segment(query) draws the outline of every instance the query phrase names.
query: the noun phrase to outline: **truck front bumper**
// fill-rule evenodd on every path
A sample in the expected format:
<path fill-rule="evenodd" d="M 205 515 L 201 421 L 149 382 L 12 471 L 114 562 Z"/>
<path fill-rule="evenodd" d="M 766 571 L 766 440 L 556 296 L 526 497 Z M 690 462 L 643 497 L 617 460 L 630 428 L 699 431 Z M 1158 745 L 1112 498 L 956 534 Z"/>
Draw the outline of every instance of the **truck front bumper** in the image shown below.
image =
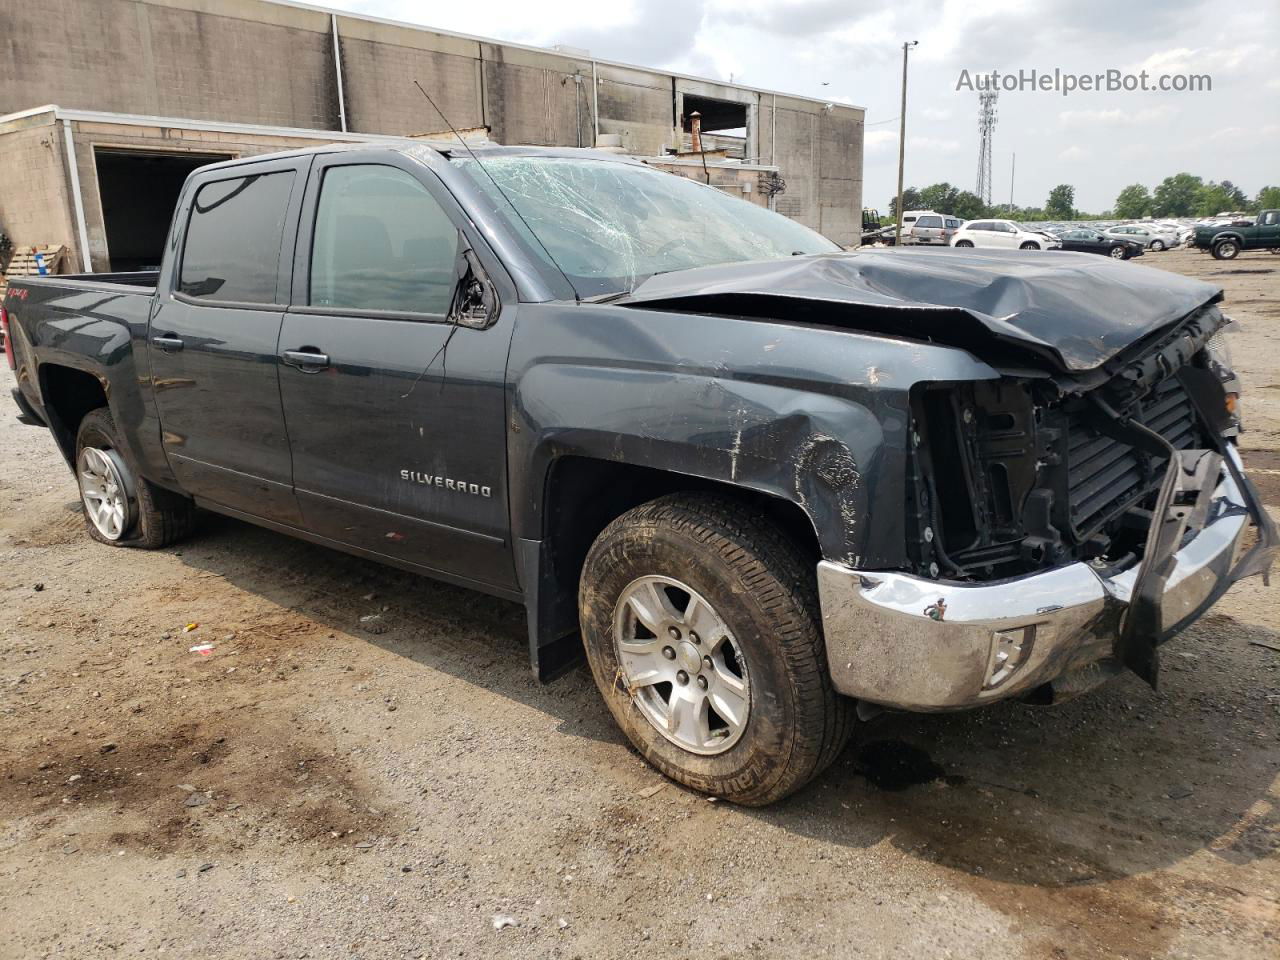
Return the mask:
<path fill-rule="evenodd" d="M 830 673 L 834 687 L 843 694 L 887 707 L 915 711 L 943 711 L 967 708 L 1031 693 L 1048 684 L 1060 685 L 1063 692 L 1080 692 L 1121 671 L 1113 654 L 1139 573 L 1138 564 L 1114 575 L 1083 562 L 998 582 L 975 584 L 932 580 L 894 572 L 862 571 L 825 560 L 818 565 L 818 579 Z M 1161 643 L 1194 621 L 1238 578 L 1265 570 L 1277 548 L 1276 528 L 1259 506 L 1247 480 L 1239 485 L 1224 464 L 1205 525 L 1177 551 L 1160 600 Z M 1258 541 L 1243 562 L 1237 563 L 1249 526 L 1257 524 Z"/>

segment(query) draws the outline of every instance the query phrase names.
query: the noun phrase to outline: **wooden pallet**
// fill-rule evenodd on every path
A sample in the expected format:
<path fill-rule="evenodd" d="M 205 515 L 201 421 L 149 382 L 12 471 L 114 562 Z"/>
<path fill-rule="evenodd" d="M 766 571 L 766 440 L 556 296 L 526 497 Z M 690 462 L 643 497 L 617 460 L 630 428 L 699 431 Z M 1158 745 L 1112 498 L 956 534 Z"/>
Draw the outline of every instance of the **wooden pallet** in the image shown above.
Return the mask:
<path fill-rule="evenodd" d="M 0 278 L 0 292 L 2 292 L 11 278 L 39 275 L 39 268 L 36 261 L 37 252 L 43 256 L 46 273 L 50 275 L 58 273 L 66 250 L 65 246 L 58 244 L 39 245 L 16 247 Z"/>

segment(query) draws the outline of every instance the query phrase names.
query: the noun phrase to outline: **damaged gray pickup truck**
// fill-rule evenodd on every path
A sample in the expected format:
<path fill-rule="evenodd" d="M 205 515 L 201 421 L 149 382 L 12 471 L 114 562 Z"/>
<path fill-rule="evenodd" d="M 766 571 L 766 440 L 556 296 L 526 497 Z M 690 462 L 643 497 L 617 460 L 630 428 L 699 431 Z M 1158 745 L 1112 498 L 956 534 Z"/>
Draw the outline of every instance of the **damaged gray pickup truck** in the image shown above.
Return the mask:
<path fill-rule="evenodd" d="M 1159 645 L 1194 621 L 1238 578 L 1267 571 L 1278 541 L 1234 450 L 1238 391 L 1226 352 L 1219 289 L 1156 270 L 1081 255 L 947 250 L 849 253 L 796 223 L 701 184 L 591 152 L 387 143 L 250 158 L 198 169 L 184 185 L 159 273 L 18 279 L 8 287 L 4 322 L 22 418 L 48 427 L 79 482 L 89 534 L 106 545 L 160 547 L 189 531 L 200 507 L 525 604 L 533 669 L 547 679 L 573 663 L 582 647 L 608 708 L 639 751 L 669 777 L 743 804 L 767 804 L 801 787 L 837 756 L 856 724 L 883 709 L 944 712 L 1014 698 L 1050 704 L 1127 669 L 1156 684 Z"/>

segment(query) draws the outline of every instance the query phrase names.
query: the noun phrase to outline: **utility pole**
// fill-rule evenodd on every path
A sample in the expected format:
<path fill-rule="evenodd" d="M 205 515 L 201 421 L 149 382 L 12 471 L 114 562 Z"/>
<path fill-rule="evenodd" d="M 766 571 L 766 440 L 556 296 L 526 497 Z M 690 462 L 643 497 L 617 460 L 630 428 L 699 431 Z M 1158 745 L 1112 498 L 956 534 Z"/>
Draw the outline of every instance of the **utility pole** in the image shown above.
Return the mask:
<path fill-rule="evenodd" d="M 1016 152 L 1012 153 L 1011 168 L 1011 176 L 1010 189 L 1009 210 L 1011 216 L 1013 209 L 1014 185 L 1014 179 L 1016 171 Z"/>
<path fill-rule="evenodd" d="M 993 140 L 994 127 L 997 119 L 996 106 L 998 90 L 986 90 L 979 93 L 980 105 L 979 123 L 980 135 L 980 151 L 975 192 L 985 205 L 990 206 L 992 202 L 993 183 L 992 170 L 992 160 L 994 151 Z"/>
<path fill-rule="evenodd" d="M 896 210 L 895 247 L 901 246 L 901 239 L 903 216 L 903 185 L 905 142 L 905 129 L 907 86 L 908 54 L 909 49 L 917 45 L 918 41 L 903 42 L 903 68 L 901 98 L 898 174 Z"/>

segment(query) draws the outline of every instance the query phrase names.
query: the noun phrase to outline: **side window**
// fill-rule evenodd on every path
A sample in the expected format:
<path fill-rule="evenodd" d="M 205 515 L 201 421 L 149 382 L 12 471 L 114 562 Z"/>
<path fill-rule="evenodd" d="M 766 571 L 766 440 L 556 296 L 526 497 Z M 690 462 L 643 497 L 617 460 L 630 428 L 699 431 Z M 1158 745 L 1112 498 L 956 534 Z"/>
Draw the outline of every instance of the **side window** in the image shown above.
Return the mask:
<path fill-rule="evenodd" d="M 979 222 L 974 222 L 967 225 L 966 229 L 977 231 L 991 231 L 991 223 L 986 221 L 977 221 Z"/>
<path fill-rule="evenodd" d="M 403 170 L 384 165 L 364 164 L 330 167 L 325 171 L 318 202 L 311 256 L 309 303 L 314 306 L 436 314 L 448 313 L 456 286 L 457 229 L 424 186 Z"/>
<path fill-rule="evenodd" d="M 1269 211 L 1261 218 L 1261 224 L 1269 226 L 1277 224 L 1280 220 L 1280 212 L 1273 211 Z"/>
<path fill-rule="evenodd" d="M 195 194 L 183 250 L 178 288 L 186 296 L 211 300 L 267 304 L 275 302 L 281 241 L 294 174 L 290 170 L 205 183 Z"/>

